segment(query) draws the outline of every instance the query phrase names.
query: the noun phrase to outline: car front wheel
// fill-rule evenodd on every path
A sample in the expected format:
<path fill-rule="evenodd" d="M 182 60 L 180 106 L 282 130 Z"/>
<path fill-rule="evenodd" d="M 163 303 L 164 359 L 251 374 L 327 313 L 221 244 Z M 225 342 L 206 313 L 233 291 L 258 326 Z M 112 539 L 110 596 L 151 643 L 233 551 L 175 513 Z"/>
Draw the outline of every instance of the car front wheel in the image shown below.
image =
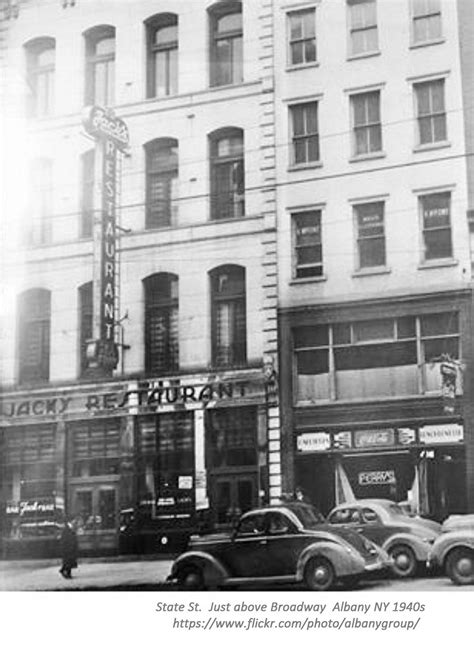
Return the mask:
<path fill-rule="evenodd" d="M 416 557 L 412 549 L 405 545 L 395 545 L 389 550 L 389 554 L 392 559 L 391 571 L 397 578 L 406 578 L 414 576 L 417 569 L 417 562 Z"/>
<path fill-rule="evenodd" d="M 180 570 L 177 577 L 177 581 L 180 588 L 187 590 L 200 590 L 204 589 L 204 579 L 203 574 L 200 568 L 195 566 L 191 567 L 187 567 Z"/>
<path fill-rule="evenodd" d="M 451 581 L 457 585 L 465 585 L 474 583 L 474 551 L 467 548 L 457 548 L 449 554 L 446 564 L 446 572 Z"/>
<path fill-rule="evenodd" d="M 304 577 L 306 585 L 310 590 L 317 591 L 325 591 L 330 589 L 335 583 L 335 574 L 334 569 L 329 560 L 323 557 L 315 557 L 310 559 L 305 568 Z"/>

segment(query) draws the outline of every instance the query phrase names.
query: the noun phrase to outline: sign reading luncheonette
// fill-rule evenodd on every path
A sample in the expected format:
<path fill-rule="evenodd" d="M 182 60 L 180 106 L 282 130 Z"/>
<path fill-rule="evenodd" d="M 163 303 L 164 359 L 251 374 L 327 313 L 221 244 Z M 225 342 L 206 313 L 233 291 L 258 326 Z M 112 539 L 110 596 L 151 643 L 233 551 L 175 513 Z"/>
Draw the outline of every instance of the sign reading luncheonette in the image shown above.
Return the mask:
<path fill-rule="evenodd" d="M 330 449 L 331 445 L 330 433 L 318 432 L 320 433 L 304 433 L 297 436 L 297 447 L 298 451 L 306 452 L 313 451 L 325 451 Z"/>
<path fill-rule="evenodd" d="M 419 428 L 419 438 L 421 443 L 426 444 L 451 443 L 456 443 L 463 442 L 464 437 L 463 432 L 463 426 L 458 424 L 446 424 L 442 425 L 428 425 Z"/>
<path fill-rule="evenodd" d="M 110 373 L 118 364 L 118 352 L 115 340 L 117 290 L 116 285 L 116 200 L 117 150 L 127 151 L 129 140 L 128 128 L 125 123 L 110 110 L 96 106 L 85 109 L 83 120 L 84 129 L 96 139 L 95 171 L 101 175 L 101 222 L 94 226 L 94 265 L 93 288 L 93 339 L 88 343 L 87 354 L 88 365 L 91 370 L 96 369 Z"/>

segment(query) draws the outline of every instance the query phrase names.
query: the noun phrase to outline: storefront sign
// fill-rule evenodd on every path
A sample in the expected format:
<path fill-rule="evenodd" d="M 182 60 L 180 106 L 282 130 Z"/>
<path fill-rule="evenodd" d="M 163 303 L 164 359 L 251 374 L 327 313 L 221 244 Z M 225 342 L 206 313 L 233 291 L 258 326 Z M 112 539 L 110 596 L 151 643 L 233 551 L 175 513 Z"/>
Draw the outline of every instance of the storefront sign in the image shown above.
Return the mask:
<path fill-rule="evenodd" d="M 416 442 L 416 432 L 414 429 L 406 428 L 399 428 L 398 431 L 398 442 L 402 445 L 407 445 L 412 444 Z"/>
<path fill-rule="evenodd" d="M 334 434 L 333 440 L 333 444 L 335 449 L 349 449 L 352 447 L 351 432 L 349 431 L 345 431 Z"/>
<path fill-rule="evenodd" d="M 36 514 L 34 515 L 50 514 L 57 510 L 64 508 L 53 500 L 29 500 L 27 501 L 10 501 L 6 503 L 6 515 L 18 515 L 21 517 L 27 514 Z"/>
<path fill-rule="evenodd" d="M 360 448 L 373 447 L 381 447 L 395 445 L 395 434 L 394 429 L 388 428 L 390 429 L 370 430 L 356 431 L 354 435 L 355 439 L 355 446 Z"/>
<path fill-rule="evenodd" d="M 129 145 L 129 131 L 124 121 L 114 115 L 110 110 L 97 106 L 85 107 L 83 118 L 83 126 L 87 133 L 100 140 L 111 139 L 120 150 L 127 150 Z"/>
<path fill-rule="evenodd" d="M 358 481 L 360 486 L 369 485 L 377 485 L 396 484 L 396 479 L 394 470 L 386 470 L 384 471 L 378 471 L 360 472 L 358 476 Z"/>
<path fill-rule="evenodd" d="M 426 444 L 451 443 L 456 443 L 463 442 L 463 426 L 455 424 L 447 424 L 443 425 L 422 426 L 419 431 L 419 438 L 421 443 Z"/>
<path fill-rule="evenodd" d="M 179 476 L 178 479 L 178 488 L 181 489 L 188 490 L 192 489 L 193 485 L 193 477 L 191 476 Z"/>
<path fill-rule="evenodd" d="M 297 450 L 302 452 L 321 451 L 330 450 L 330 434 L 321 432 L 319 433 L 305 433 L 297 436 Z"/>

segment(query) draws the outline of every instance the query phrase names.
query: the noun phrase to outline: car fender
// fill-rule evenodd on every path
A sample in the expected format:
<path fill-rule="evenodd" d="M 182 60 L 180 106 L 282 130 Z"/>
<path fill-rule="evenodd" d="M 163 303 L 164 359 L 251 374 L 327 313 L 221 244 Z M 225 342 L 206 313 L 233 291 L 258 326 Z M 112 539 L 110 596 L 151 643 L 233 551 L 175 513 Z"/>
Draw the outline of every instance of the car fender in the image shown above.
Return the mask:
<path fill-rule="evenodd" d="M 229 572 L 221 562 L 211 555 L 204 552 L 196 551 L 190 551 L 184 553 L 177 557 L 173 564 L 170 579 L 176 579 L 180 570 L 189 566 L 194 566 L 199 568 L 203 575 L 205 586 L 218 586 L 229 577 Z"/>
<path fill-rule="evenodd" d="M 427 562 L 430 550 L 430 544 L 417 537 L 417 536 L 404 533 L 398 533 L 391 536 L 383 543 L 382 548 L 388 553 L 395 545 L 400 544 L 406 545 L 412 549 L 418 561 Z"/>
<path fill-rule="evenodd" d="M 451 531 L 441 535 L 435 542 L 430 553 L 429 558 L 430 564 L 444 567 L 448 555 L 453 549 L 460 548 L 466 548 L 474 551 L 474 533 L 466 535 L 466 532 Z"/>
<path fill-rule="evenodd" d="M 364 572 L 365 562 L 361 555 L 358 554 L 355 549 L 349 546 L 346 547 L 341 544 L 329 542 L 318 542 L 309 546 L 303 550 L 299 557 L 297 566 L 296 579 L 300 582 L 304 576 L 304 571 L 308 561 L 314 557 L 323 556 L 329 560 L 333 566 L 337 578 L 350 575 L 361 574 Z"/>

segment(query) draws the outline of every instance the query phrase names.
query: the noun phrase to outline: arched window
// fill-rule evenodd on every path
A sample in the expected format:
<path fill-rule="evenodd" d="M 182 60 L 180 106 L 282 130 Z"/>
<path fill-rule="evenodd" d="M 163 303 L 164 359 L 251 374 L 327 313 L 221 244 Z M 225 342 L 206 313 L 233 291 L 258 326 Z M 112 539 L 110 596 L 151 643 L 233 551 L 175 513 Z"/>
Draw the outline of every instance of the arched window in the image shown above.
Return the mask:
<path fill-rule="evenodd" d="M 210 271 L 211 295 L 211 325 L 212 357 L 213 365 L 217 367 L 239 366 L 245 364 L 247 358 L 246 341 L 246 293 L 245 268 L 235 265 L 225 265 Z"/>
<path fill-rule="evenodd" d="M 53 212 L 52 201 L 52 161 L 46 158 L 39 158 L 32 162 L 30 170 L 30 195 L 27 243 L 36 246 L 47 244 L 51 242 L 52 232 L 52 216 Z"/>
<path fill-rule="evenodd" d="M 25 45 L 27 60 L 27 74 L 31 95 L 28 109 L 30 115 L 38 118 L 48 116 L 53 113 L 54 99 L 55 55 L 55 39 L 48 37 L 44 37 L 30 42 Z"/>
<path fill-rule="evenodd" d="M 178 141 L 169 137 L 155 140 L 145 145 L 146 155 L 146 228 L 156 228 L 168 226 L 177 218 L 178 208 Z"/>
<path fill-rule="evenodd" d="M 112 107 L 115 102 L 114 92 L 115 84 L 115 28 L 107 25 L 93 27 L 84 34 L 86 46 L 86 76 L 85 99 L 86 105 L 95 104 L 106 107 Z"/>
<path fill-rule="evenodd" d="M 178 93 L 178 18 L 175 14 L 165 13 L 152 17 L 146 21 L 147 41 L 147 98 L 171 96 Z"/>
<path fill-rule="evenodd" d="M 50 334 L 50 299 L 51 295 L 49 291 L 41 288 L 34 288 L 24 292 L 19 296 L 18 315 L 18 330 L 19 342 L 18 346 L 19 362 L 19 383 L 40 382 L 45 382 L 49 380 Z"/>
<path fill-rule="evenodd" d="M 243 39 L 242 2 L 219 2 L 209 8 L 211 42 L 210 47 L 210 82 L 211 86 L 218 86 L 241 83 L 243 79 Z"/>
<path fill-rule="evenodd" d="M 244 149 L 243 130 L 236 128 L 228 128 L 214 132 L 210 137 L 211 178 L 211 219 L 216 220 L 243 216 L 245 212 Z"/>
<path fill-rule="evenodd" d="M 85 238 L 91 237 L 93 232 L 94 206 L 94 170 L 95 152 L 92 148 L 81 155 L 81 208 L 80 231 L 80 237 Z"/>
<path fill-rule="evenodd" d="M 79 287 L 79 334 L 80 356 L 80 371 L 81 375 L 85 373 L 87 369 L 87 361 L 86 354 L 88 341 L 92 339 L 93 335 L 93 289 L 92 282 L 88 282 Z"/>
<path fill-rule="evenodd" d="M 151 375 L 161 375 L 167 372 L 176 372 L 179 368 L 179 341 L 178 310 L 179 306 L 178 295 L 178 276 L 168 273 L 159 273 L 144 279 L 145 295 L 145 364 L 146 372 Z"/>

